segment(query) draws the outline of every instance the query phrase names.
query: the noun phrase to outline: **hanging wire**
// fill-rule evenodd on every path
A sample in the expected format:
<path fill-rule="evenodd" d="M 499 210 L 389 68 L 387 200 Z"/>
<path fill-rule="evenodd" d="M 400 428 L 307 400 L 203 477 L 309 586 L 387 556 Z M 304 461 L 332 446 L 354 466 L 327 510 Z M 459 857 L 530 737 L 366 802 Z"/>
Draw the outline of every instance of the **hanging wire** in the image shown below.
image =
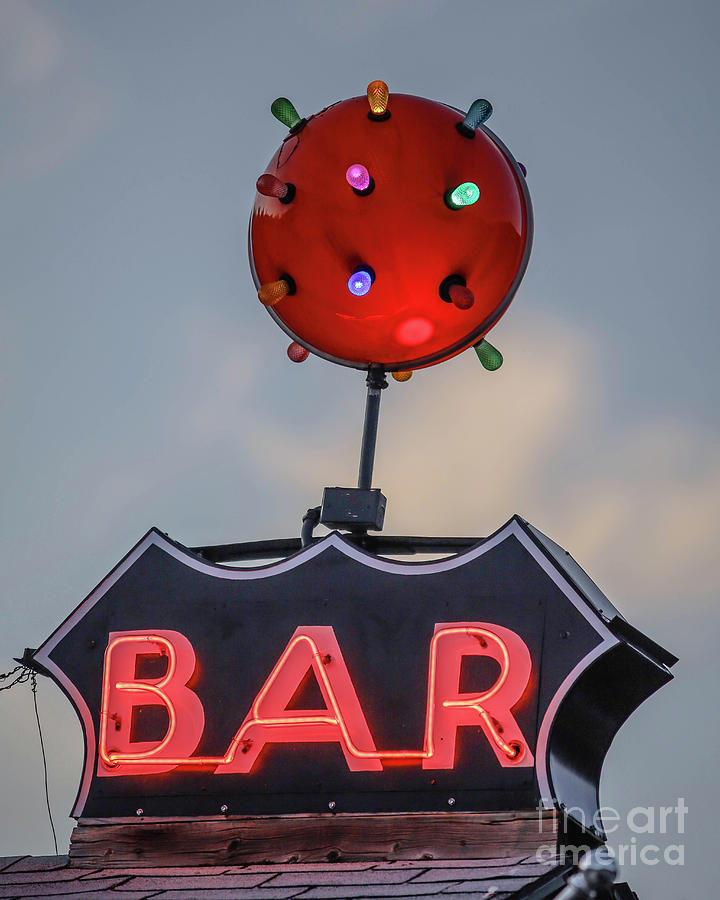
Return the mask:
<path fill-rule="evenodd" d="M 0 675 L 0 691 L 8 690 L 19 684 L 25 683 L 30 680 L 31 670 L 23 665 L 19 665 L 10 671 Z M 9 679 L 14 679 L 7 684 L 1 684 Z"/>
<path fill-rule="evenodd" d="M 37 702 L 37 677 L 36 672 L 21 664 L 6 673 L 0 673 L 0 691 L 8 690 L 20 684 L 30 682 L 33 696 L 34 711 L 39 735 L 42 755 L 44 778 L 44 785 L 47 810 L 52 831 L 55 854 L 58 855 L 58 848 L 56 832 L 52 815 L 49 798 L 47 762 Z"/>
<path fill-rule="evenodd" d="M 41 726 L 38 709 L 37 696 L 37 677 L 34 671 L 28 670 L 30 674 L 31 688 L 33 696 L 34 709 L 39 735 L 42 754 L 44 777 L 44 782 L 46 805 L 52 832 L 55 851 L 55 855 L 58 855 L 58 847 L 56 833 L 52 815 L 49 797 L 47 762 Z"/>

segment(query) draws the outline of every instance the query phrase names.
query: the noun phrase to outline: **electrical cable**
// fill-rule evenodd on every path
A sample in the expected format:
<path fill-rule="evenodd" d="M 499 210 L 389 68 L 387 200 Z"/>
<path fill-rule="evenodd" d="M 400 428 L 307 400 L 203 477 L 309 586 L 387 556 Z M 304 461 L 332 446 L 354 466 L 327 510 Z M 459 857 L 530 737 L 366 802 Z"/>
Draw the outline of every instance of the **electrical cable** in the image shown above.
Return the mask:
<path fill-rule="evenodd" d="M 19 673 L 9 684 L 4 685 L 0 684 L 0 691 L 8 690 L 19 684 L 27 682 L 30 678 L 31 670 L 21 664 L 17 666 L 9 672 L 0 675 L 0 682 L 5 681 Z"/>
<path fill-rule="evenodd" d="M 39 734 L 42 755 L 44 776 L 44 782 L 46 805 L 52 832 L 55 851 L 55 855 L 58 855 L 58 847 L 56 833 L 51 810 L 49 798 L 48 776 L 46 756 L 38 709 L 37 698 L 37 677 L 35 672 L 32 670 L 30 674 L 31 688 L 33 695 L 34 710 Z"/>
<path fill-rule="evenodd" d="M 39 735 L 43 764 L 45 799 L 54 842 L 55 855 L 58 855 L 58 848 L 56 832 L 50 806 L 49 793 L 47 762 L 40 720 L 37 699 L 37 677 L 35 671 L 21 664 L 6 673 L 0 673 L 0 691 L 8 690 L 19 684 L 30 682 L 33 696 L 34 711 Z M 1 683 L 13 679 L 7 684 Z"/>

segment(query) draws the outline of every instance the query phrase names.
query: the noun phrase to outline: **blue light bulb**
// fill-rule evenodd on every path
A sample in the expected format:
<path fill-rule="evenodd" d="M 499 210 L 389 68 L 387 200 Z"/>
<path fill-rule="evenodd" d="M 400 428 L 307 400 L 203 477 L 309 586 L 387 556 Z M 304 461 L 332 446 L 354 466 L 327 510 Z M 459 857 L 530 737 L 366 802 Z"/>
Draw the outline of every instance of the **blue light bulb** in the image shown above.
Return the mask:
<path fill-rule="evenodd" d="M 348 281 L 348 289 L 354 296 L 363 296 L 368 293 L 372 285 L 374 278 L 372 271 L 365 268 L 360 268 L 353 272 Z"/>

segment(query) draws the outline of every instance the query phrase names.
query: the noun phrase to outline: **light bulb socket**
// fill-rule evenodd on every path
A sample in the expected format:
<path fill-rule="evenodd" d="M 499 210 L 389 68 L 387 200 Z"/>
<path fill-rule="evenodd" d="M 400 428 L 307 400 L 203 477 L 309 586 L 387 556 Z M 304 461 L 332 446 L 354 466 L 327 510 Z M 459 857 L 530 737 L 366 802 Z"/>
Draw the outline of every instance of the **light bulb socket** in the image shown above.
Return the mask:
<path fill-rule="evenodd" d="M 307 123 L 308 120 L 305 118 L 301 118 L 293 127 L 289 129 L 289 134 L 294 135 L 303 129 Z"/>
<path fill-rule="evenodd" d="M 375 273 L 374 269 L 370 266 L 364 263 L 354 266 L 351 273 L 351 277 L 359 272 L 366 272 L 370 276 L 371 282 L 371 286 L 375 280 Z"/>
<path fill-rule="evenodd" d="M 476 135 L 476 129 L 471 128 L 462 121 L 457 123 L 456 124 L 456 128 L 460 135 L 466 138 L 470 139 L 474 139 Z"/>
<path fill-rule="evenodd" d="M 442 300 L 448 303 L 452 303 L 449 291 L 452 286 L 459 285 L 463 287 L 467 287 L 466 279 L 461 275 L 454 273 L 443 279 L 439 286 L 439 294 Z"/>
<path fill-rule="evenodd" d="M 288 287 L 287 295 L 294 295 L 297 290 L 296 283 L 290 275 L 286 273 L 282 273 L 278 280 L 284 281 L 287 283 Z"/>
<path fill-rule="evenodd" d="M 362 190 L 354 187 L 351 188 L 354 193 L 359 196 L 366 196 L 370 194 L 374 191 L 375 187 L 375 183 L 373 178 L 369 175 L 369 182 L 368 187 Z"/>
<path fill-rule="evenodd" d="M 452 211 L 457 211 L 465 207 L 464 206 L 454 203 L 452 199 L 452 195 L 457 188 L 451 188 L 446 191 L 444 195 L 444 200 L 446 207 Z"/>
<path fill-rule="evenodd" d="M 371 109 L 368 113 L 367 116 L 370 121 L 380 122 L 385 121 L 391 118 L 391 114 L 388 108 L 384 112 L 380 113 L 374 113 Z"/>
<path fill-rule="evenodd" d="M 295 197 L 296 193 L 296 189 L 294 184 L 289 182 L 285 182 L 287 191 L 284 197 L 279 198 L 280 202 L 286 205 L 292 202 Z"/>

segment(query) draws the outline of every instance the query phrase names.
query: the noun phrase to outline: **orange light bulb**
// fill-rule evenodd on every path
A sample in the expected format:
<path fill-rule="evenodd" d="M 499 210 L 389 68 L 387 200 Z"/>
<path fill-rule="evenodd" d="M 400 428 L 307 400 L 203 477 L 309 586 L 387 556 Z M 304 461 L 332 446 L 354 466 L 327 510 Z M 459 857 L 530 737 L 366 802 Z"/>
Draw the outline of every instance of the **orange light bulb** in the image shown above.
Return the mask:
<path fill-rule="evenodd" d="M 379 79 L 370 83 L 367 88 L 367 96 L 371 111 L 374 116 L 382 116 L 386 113 L 389 99 L 389 89 L 387 84 Z"/>
<path fill-rule="evenodd" d="M 285 279 L 278 279 L 280 280 L 263 284 L 258 291 L 258 299 L 266 306 L 273 306 L 289 293 L 291 287 Z"/>
<path fill-rule="evenodd" d="M 411 378 L 413 373 L 412 370 L 402 371 L 392 372 L 392 377 L 398 382 L 407 382 Z"/>

